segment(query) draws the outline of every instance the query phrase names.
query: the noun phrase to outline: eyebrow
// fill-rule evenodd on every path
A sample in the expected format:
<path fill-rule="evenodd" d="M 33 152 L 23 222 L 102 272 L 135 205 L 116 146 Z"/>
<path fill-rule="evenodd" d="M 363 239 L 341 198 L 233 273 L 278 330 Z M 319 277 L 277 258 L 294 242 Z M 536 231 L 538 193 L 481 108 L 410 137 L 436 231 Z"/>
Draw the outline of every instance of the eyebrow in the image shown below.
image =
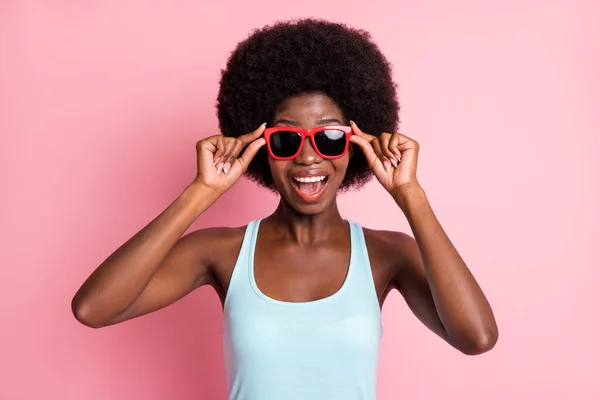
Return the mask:
<path fill-rule="evenodd" d="M 285 119 L 279 119 L 274 122 L 274 125 L 281 124 L 283 124 L 295 126 L 300 126 L 301 124 L 297 121 Z M 331 118 L 333 119 L 321 119 L 317 121 L 317 125 L 322 125 L 330 123 L 334 123 L 334 122 L 339 124 L 342 125 L 341 121 L 335 118 Z"/>

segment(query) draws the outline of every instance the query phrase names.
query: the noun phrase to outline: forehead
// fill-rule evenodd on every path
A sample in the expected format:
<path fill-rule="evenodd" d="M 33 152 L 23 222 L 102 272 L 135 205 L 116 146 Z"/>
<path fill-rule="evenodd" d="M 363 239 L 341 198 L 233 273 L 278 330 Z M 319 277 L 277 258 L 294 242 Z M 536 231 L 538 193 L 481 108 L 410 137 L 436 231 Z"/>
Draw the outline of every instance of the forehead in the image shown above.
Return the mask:
<path fill-rule="evenodd" d="M 279 104 L 275 111 L 275 118 L 284 118 L 298 121 L 307 120 L 321 119 L 325 117 L 334 118 L 342 118 L 342 112 L 338 105 L 328 96 L 322 93 L 307 93 L 287 98 Z"/>

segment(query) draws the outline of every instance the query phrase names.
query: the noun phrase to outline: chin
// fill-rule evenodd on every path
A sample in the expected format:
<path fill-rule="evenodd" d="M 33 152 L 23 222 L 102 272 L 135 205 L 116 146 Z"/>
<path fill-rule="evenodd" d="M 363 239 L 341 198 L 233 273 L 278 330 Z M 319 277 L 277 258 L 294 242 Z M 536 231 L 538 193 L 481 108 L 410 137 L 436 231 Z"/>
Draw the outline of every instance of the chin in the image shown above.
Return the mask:
<path fill-rule="evenodd" d="M 307 216 L 314 216 L 323 213 L 326 208 L 327 210 L 327 204 L 321 203 L 323 204 L 312 204 L 308 205 L 304 204 L 292 203 L 288 202 L 289 205 L 299 214 Z"/>

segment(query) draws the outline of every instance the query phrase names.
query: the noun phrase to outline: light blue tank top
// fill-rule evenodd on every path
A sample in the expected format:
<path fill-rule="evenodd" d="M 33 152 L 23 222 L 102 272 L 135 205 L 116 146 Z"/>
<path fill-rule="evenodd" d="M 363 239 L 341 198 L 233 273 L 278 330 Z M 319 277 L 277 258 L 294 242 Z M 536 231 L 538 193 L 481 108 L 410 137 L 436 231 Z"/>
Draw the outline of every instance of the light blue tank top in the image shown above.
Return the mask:
<path fill-rule="evenodd" d="M 268 297 L 259 290 L 254 278 L 254 253 L 260 220 L 249 222 L 231 279 L 224 304 L 223 338 L 226 373 L 230 400 L 374 400 L 376 396 L 376 381 L 380 344 L 383 333 L 379 305 L 363 233 L 361 226 L 349 220 L 351 236 L 351 253 L 348 273 L 342 287 L 335 293 L 325 298 L 307 302 L 285 302 Z"/>

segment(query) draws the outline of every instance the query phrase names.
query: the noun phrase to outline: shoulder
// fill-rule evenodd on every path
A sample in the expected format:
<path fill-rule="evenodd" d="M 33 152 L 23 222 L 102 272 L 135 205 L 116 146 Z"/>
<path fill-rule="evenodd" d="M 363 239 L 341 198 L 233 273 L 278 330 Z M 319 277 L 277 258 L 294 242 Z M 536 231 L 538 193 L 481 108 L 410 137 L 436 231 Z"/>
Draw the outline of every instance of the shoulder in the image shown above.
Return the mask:
<path fill-rule="evenodd" d="M 383 230 L 376 230 L 363 227 L 365 239 L 369 253 L 374 252 L 388 255 L 403 255 L 408 249 L 412 247 L 415 241 L 413 237 L 403 232 Z"/>
<path fill-rule="evenodd" d="M 424 270 L 423 263 L 419 247 L 415 239 L 406 233 L 393 231 L 382 231 L 367 229 L 363 228 L 368 249 L 370 259 L 381 264 L 386 266 L 386 270 L 390 277 L 394 286 L 398 286 L 403 282 L 409 282 L 412 277 L 417 276 L 424 277 Z"/>
<path fill-rule="evenodd" d="M 191 232 L 186 235 L 191 236 L 195 239 L 211 240 L 218 241 L 225 239 L 236 237 L 243 238 L 247 225 L 242 226 L 234 227 L 211 227 L 199 229 Z"/>
<path fill-rule="evenodd" d="M 415 239 L 407 233 L 395 231 L 378 230 L 363 228 L 365 239 L 370 260 L 376 263 L 381 264 L 386 266 L 390 274 L 396 276 L 404 270 L 416 267 L 421 261 L 420 251 Z"/>
<path fill-rule="evenodd" d="M 211 284 L 223 301 L 225 293 L 225 289 L 228 285 L 228 280 L 232 273 L 242 245 L 247 226 L 241 226 L 237 227 L 219 227 L 205 228 L 194 231 L 185 236 L 189 239 L 191 252 L 197 252 L 196 255 L 190 253 L 190 256 L 201 260 L 202 264 L 206 266 L 212 275 Z"/>
<path fill-rule="evenodd" d="M 189 243 L 191 249 L 201 252 L 206 261 L 214 265 L 224 255 L 228 255 L 235 249 L 240 249 L 246 230 L 246 226 L 240 226 L 238 227 L 215 227 L 198 229 L 189 233 L 184 236 L 185 240 Z"/>

